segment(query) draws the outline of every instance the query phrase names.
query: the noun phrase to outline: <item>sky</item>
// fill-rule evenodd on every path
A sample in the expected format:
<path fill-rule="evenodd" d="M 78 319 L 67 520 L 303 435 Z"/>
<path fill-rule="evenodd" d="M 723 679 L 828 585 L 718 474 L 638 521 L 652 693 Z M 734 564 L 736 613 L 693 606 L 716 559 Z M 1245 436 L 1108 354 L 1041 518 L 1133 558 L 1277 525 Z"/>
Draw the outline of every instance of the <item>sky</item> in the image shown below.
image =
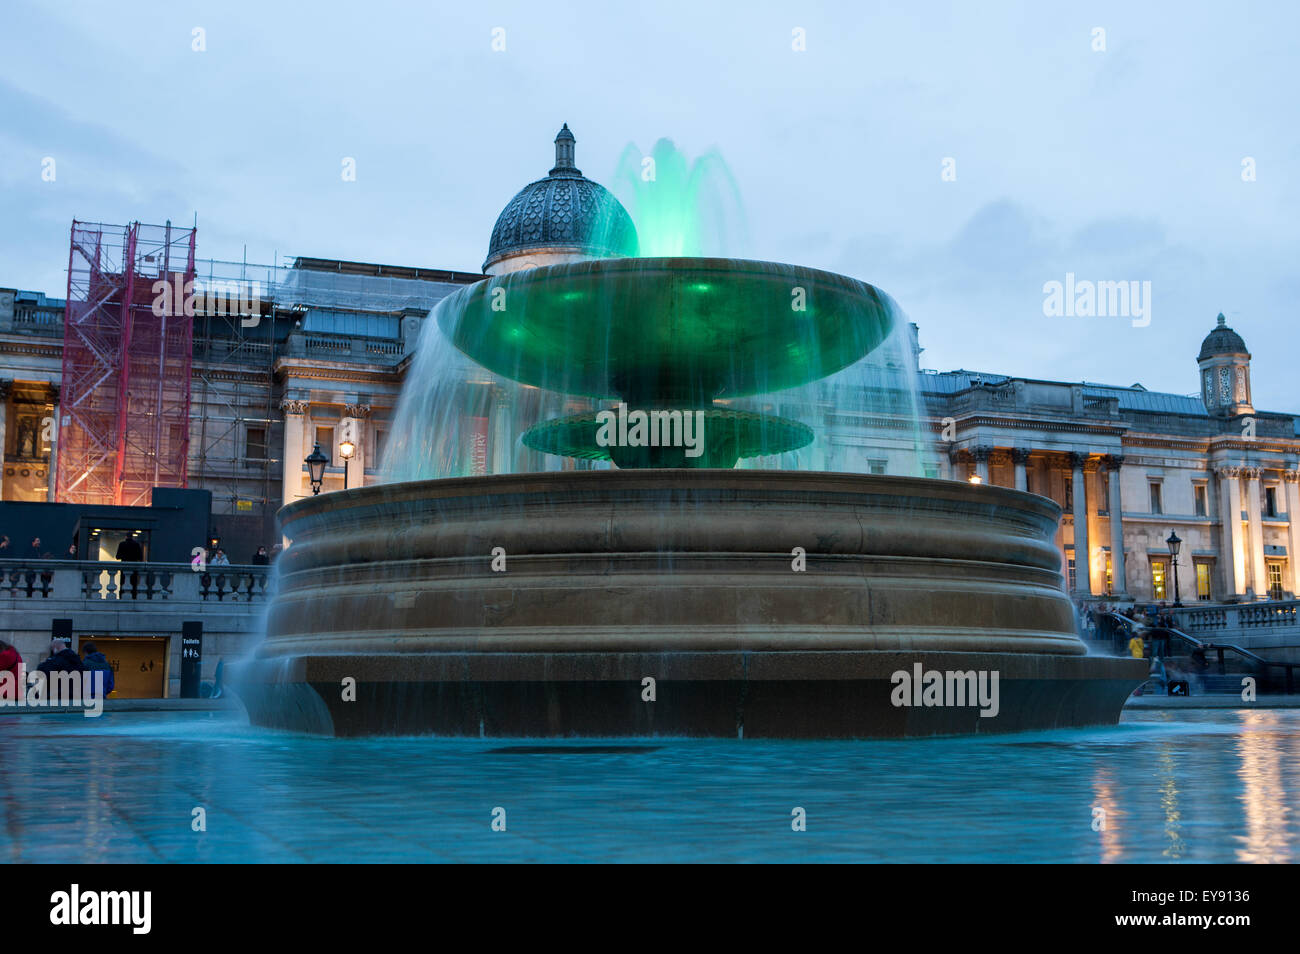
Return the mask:
<path fill-rule="evenodd" d="M 690 156 L 717 150 L 731 167 L 748 219 L 747 257 L 813 266 L 868 280 L 893 296 L 919 328 L 925 366 L 1196 393 L 1198 345 L 1221 311 L 1251 347 L 1256 408 L 1300 412 L 1300 343 L 1295 314 L 1300 295 L 1300 3 L 1282 2 L 1013 3 L 1009 2 L 566 3 L 212 2 L 5 2 L 0 14 L 0 285 L 64 296 L 70 221 L 198 223 L 199 257 L 267 263 L 293 254 L 479 272 L 495 218 L 517 190 L 551 168 L 555 133 L 566 121 L 577 137 L 576 164 L 592 179 L 609 181 L 628 144 L 645 151 L 665 136 Z M 1045 285 L 1076 280 L 1151 283 L 1147 316 L 1047 315 Z M 343 159 L 355 159 L 355 181 L 342 176 Z"/>

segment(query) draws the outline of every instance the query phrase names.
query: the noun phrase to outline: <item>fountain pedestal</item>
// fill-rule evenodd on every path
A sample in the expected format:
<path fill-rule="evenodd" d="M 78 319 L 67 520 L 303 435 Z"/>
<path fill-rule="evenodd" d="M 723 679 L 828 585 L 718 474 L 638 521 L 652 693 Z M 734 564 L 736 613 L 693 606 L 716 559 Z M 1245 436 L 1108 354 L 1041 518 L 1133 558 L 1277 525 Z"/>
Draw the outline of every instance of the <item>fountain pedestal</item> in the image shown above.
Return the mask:
<path fill-rule="evenodd" d="M 1144 661 L 1089 656 L 1074 633 L 1072 606 L 1062 589 L 1054 537 L 1060 510 L 1045 498 L 997 487 L 905 478 L 777 471 L 695 469 L 570 472 L 449 479 L 375 486 L 302 500 L 281 511 L 282 529 L 294 542 L 279 560 L 279 590 L 269 612 L 267 639 L 241 673 L 242 695 L 254 723 L 333 735 L 616 736 L 876 737 L 1000 731 L 1113 723 L 1128 693 L 1147 676 Z M 997 674 L 997 713 L 976 704 L 899 705 L 896 673 L 912 673 L 919 663 L 924 671 Z"/>

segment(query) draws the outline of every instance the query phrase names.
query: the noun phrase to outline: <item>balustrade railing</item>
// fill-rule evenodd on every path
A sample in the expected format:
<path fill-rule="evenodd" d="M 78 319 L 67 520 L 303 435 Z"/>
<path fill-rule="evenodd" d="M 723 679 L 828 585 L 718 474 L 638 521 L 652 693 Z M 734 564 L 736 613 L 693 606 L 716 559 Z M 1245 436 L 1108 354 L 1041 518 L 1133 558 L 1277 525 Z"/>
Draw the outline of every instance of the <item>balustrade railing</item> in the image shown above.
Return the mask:
<path fill-rule="evenodd" d="M 59 560 L 26 560 L 0 559 L 0 599 L 17 600 L 53 599 L 95 601 L 202 601 L 249 603 L 264 600 L 270 595 L 271 567 L 238 565 L 198 568 L 186 564 Z"/>

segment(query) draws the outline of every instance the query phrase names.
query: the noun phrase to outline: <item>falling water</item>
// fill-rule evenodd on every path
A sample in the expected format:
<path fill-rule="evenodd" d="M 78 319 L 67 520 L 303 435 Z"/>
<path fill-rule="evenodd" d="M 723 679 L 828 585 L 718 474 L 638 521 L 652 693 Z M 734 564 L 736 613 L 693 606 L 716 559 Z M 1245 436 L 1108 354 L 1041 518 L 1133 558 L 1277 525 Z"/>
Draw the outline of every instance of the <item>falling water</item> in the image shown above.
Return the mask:
<path fill-rule="evenodd" d="M 709 409 L 711 427 L 759 419 L 736 466 L 923 476 L 932 468 L 932 443 L 922 431 L 917 366 L 909 323 L 887 295 L 840 277 L 787 265 L 722 258 L 743 251 L 747 243 L 745 215 L 732 173 L 716 150 L 691 161 L 670 140 L 660 139 L 648 155 L 629 143 L 618 163 L 612 189 L 633 217 L 643 259 L 522 271 L 490 280 L 505 310 L 488 306 L 488 282 L 459 291 L 439 304 L 425 321 L 382 464 L 388 480 L 611 468 L 579 440 L 578 454 L 540 450 L 539 424 L 564 434 L 553 443 L 573 450 L 575 440 L 589 438 L 595 413 L 618 402 Z M 843 327 L 854 310 L 853 296 L 878 310 L 866 337 L 852 337 L 857 350 L 844 350 Z M 812 280 L 813 320 L 788 303 Z M 670 261 L 702 262 L 700 274 L 690 273 Z M 812 440 L 800 446 L 789 435 L 801 428 Z M 733 466 L 734 457 L 711 466 Z"/>

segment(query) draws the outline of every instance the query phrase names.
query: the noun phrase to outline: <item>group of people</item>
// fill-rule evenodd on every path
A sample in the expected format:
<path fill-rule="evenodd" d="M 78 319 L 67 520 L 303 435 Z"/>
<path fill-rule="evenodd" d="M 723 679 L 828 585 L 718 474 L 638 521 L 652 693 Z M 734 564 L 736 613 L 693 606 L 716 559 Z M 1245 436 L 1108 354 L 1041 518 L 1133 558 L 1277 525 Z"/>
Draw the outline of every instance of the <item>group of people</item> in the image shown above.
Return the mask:
<path fill-rule="evenodd" d="M 20 556 L 12 545 L 9 536 L 0 534 L 0 559 L 20 557 L 26 559 L 55 559 L 54 555 L 45 549 L 39 536 L 33 537 L 29 544 L 25 553 Z M 77 559 L 75 540 L 69 549 L 66 559 Z"/>
<path fill-rule="evenodd" d="M 36 666 L 36 671 L 44 674 L 102 672 L 102 692 L 105 697 L 114 691 L 115 681 L 113 669 L 106 657 L 92 641 L 82 644 L 80 657 L 72 648 L 72 639 L 63 637 L 52 637 L 50 645 L 49 656 Z M 10 672 L 13 677 L 12 687 L 20 694 L 23 690 L 23 661 L 17 647 L 0 639 L 0 672 Z M 93 689 L 98 689 L 97 680 L 91 683 Z"/>

